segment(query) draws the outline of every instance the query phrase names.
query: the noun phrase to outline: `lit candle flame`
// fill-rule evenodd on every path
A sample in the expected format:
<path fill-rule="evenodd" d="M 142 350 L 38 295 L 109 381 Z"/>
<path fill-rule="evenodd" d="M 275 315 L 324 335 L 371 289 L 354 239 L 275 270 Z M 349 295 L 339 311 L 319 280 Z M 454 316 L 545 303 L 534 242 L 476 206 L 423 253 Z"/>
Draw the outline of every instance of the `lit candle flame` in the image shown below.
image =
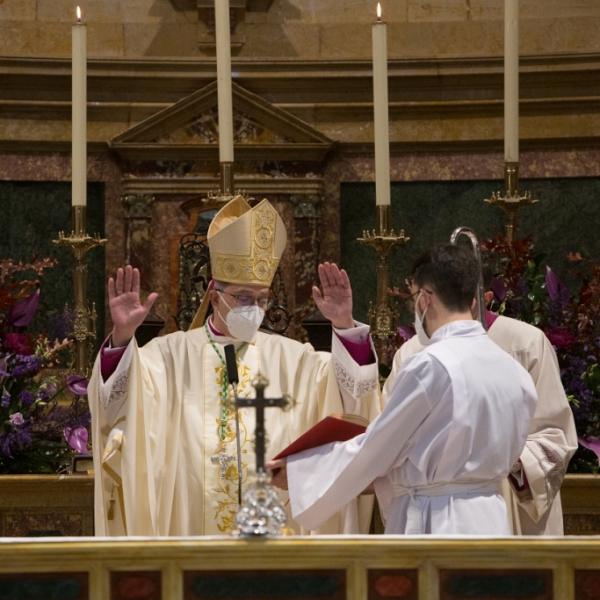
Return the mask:
<path fill-rule="evenodd" d="M 77 16 L 77 21 L 80 22 L 81 22 L 81 10 L 79 6 L 78 5 L 76 10 Z"/>
<path fill-rule="evenodd" d="M 381 5 L 379 2 L 377 5 L 377 18 L 379 22 L 381 19 Z"/>

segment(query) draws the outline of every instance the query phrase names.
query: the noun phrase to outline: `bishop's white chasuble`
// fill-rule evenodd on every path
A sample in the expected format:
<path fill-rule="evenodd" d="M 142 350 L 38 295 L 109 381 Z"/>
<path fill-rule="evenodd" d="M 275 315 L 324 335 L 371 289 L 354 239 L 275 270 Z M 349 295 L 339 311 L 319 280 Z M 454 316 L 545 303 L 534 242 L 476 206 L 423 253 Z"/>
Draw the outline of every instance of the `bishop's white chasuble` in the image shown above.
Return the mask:
<path fill-rule="evenodd" d="M 297 404 L 288 412 L 275 408 L 265 409 L 268 460 L 317 422 L 331 413 L 353 412 L 371 420 L 379 413 L 380 404 L 376 364 L 359 366 L 334 334 L 332 354 L 313 351 L 311 346 L 282 337 L 259 332 L 254 343 L 245 344 L 220 336 L 209 341 L 205 328 L 159 337 L 140 349 L 131 341 L 114 373 L 103 383 L 97 360 L 89 388 L 90 406 L 92 411 L 95 472 L 96 476 L 95 521 L 97 535 L 127 535 L 176 536 L 229 534 L 234 527 L 238 504 L 238 476 L 234 409 L 223 403 L 225 368 L 223 361 L 225 344 L 235 343 L 239 377 L 238 396 L 254 396 L 253 380 L 260 373 L 269 380 L 266 397 L 290 396 Z M 366 533 L 370 518 L 371 502 L 351 503 L 326 522 L 316 533 Z M 245 408 L 239 411 L 243 486 L 255 466 L 254 444 L 255 409 Z M 291 521 L 290 526 L 301 533 L 299 526 Z M 282 493 L 282 504 L 288 497 Z"/>

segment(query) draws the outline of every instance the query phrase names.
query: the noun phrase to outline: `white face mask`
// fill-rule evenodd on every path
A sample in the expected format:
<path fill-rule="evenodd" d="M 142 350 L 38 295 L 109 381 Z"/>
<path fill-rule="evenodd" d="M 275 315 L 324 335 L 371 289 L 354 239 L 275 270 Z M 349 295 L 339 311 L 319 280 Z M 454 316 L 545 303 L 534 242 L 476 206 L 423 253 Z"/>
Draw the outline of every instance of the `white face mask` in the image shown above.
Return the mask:
<path fill-rule="evenodd" d="M 422 292 L 421 292 L 418 297 L 415 303 L 415 318 L 414 323 L 417 336 L 420 343 L 425 346 L 429 345 L 431 343 L 431 339 L 425 330 L 424 325 L 424 320 L 427 309 L 426 307 L 423 314 L 420 318 L 418 312 L 418 305 Z"/>
<path fill-rule="evenodd" d="M 230 310 L 224 320 L 232 337 L 249 343 L 253 341 L 258 330 L 264 319 L 265 311 L 257 305 L 245 307 L 237 307 L 231 308 L 224 298 L 220 291 L 218 292 L 226 305 Z"/>

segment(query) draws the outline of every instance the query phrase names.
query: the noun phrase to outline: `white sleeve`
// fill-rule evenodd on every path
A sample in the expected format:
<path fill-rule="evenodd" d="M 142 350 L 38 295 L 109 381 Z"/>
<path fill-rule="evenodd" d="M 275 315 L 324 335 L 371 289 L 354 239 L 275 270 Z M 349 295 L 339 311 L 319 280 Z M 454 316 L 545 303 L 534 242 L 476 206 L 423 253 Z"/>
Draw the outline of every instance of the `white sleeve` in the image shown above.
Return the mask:
<path fill-rule="evenodd" d="M 126 348 L 124 353 L 114 371 L 106 381 L 103 380 L 101 374 L 99 378 L 99 390 L 100 402 L 106 413 L 107 422 L 112 422 L 114 418 L 119 412 L 127 396 L 128 385 L 135 343 L 133 337 Z M 109 349 L 104 350 L 106 353 L 115 352 L 122 349 Z"/>
<path fill-rule="evenodd" d="M 345 413 L 358 413 L 360 409 L 360 400 L 378 389 L 378 367 L 377 356 L 369 331 L 369 326 L 355 321 L 356 327 L 349 329 L 334 329 L 332 337 L 332 360 L 341 395 Z M 339 338 L 343 338 L 354 343 L 369 343 L 375 360 L 373 363 L 361 366 L 355 361 Z"/>

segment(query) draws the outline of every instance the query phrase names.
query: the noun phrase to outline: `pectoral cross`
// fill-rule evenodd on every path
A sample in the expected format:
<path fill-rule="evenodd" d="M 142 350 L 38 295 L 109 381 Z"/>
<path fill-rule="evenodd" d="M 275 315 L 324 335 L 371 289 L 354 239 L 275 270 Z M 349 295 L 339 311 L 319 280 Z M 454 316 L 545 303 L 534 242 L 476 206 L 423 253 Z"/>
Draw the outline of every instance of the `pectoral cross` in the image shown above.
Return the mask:
<path fill-rule="evenodd" d="M 228 463 L 235 460 L 235 456 L 228 456 L 226 450 L 225 444 L 221 444 L 220 450 L 218 455 L 211 457 L 211 463 L 219 465 L 220 471 L 219 475 L 221 480 L 225 479 Z"/>
<path fill-rule="evenodd" d="M 264 472 L 265 456 L 265 432 L 264 419 L 265 415 L 264 410 L 268 407 L 278 407 L 284 409 L 290 405 L 290 400 L 287 398 L 265 398 L 264 391 L 268 384 L 268 380 L 260 374 L 252 384 L 256 391 L 256 398 L 236 398 L 236 404 L 238 408 L 245 407 L 251 407 L 256 409 L 255 445 L 256 463 L 256 473 Z"/>

